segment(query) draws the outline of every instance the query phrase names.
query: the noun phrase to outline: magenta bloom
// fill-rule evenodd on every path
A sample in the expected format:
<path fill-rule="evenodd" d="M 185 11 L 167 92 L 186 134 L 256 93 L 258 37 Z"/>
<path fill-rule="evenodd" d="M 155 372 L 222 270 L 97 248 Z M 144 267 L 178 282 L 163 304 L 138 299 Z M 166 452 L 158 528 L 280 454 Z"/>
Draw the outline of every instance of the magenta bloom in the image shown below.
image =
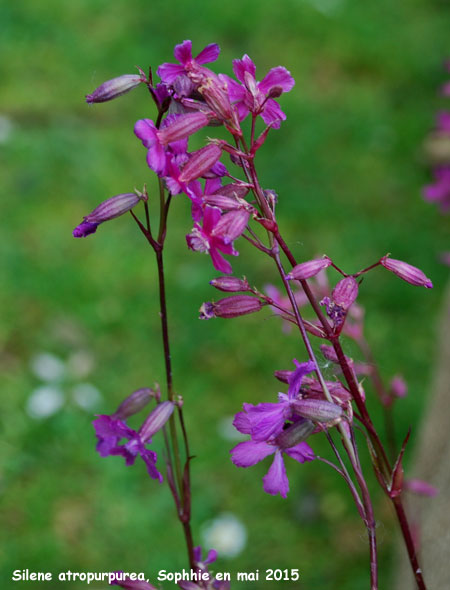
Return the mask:
<path fill-rule="evenodd" d="M 283 454 L 287 454 L 300 463 L 311 461 L 315 458 L 314 453 L 307 443 L 303 441 L 291 446 L 286 446 L 284 440 L 277 438 L 259 442 L 252 440 L 246 441 L 238 444 L 230 451 L 233 463 L 239 467 L 250 467 L 261 461 L 268 456 L 274 454 L 274 460 L 269 470 L 263 479 L 263 488 L 265 492 L 274 495 L 279 493 L 282 497 L 286 498 L 289 488 L 289 484 L 284 463 Z M 303 429 L 303 424 L 296 423 L 290 427 L 295 429 L 299 427 Z M 242 432 L 248 431 L 248 427 L 243 426 Z"/>
<path fill-rule="evenodd" d="M 138 432 L 128 427 L 125 422 L 112 416 L 104 415 L 99 415 L 93 423 L 98 441 L 97 450 L 102 457 L 110 455 L 122 455 L 125 459 L 127 466 L 134 464 L 136 458 L 139 454 L 146 464 L 148 473 L 153 479 L 157 479 L 162 483 L 163 477 L 156 468 L 157 454 L 153 451 L 147 449 L 145 445 L 151 443 L 151 437 L 162 428 L 173 412 L 174 404 L 168 400 L 157 405 L 155 409 L 150 413 Z M 129 441 L 124 444 L 118 444 L 123 438 Z"/>
<path fill-rule="evenodd" d="M 255 405 L 244 403 L 244 411 L 237 414 L 233 423 L 236 428 L 241 431 L 242 419 L 250 426 L 249 433 L 254 441 L 266 441 L 272 437 L 281 433 L 286 421 L 292 419 L 295 413 L 293 406 L 298 396 L 303 378 L 316 369 L 315 363 L 311 361 L 300 363 L 294 358 L 296 369 L 289 374 L 288 381 L 289 385 L 288 394 L 278 393 L 278 403 L 262 403 Z"/>
<path fill-rule="evenodd" d="M 174 53 L 175 58 L 179 61 L 181 65 L 170 63 L 165 63 L 160 66 L 157 71 L 158 75 L 164 83 L 169 84 L 173 83 L 178 76 L 185 74 L 194 70 L 201 65 L 215 61 L 219 57 L 220 49 L 217 44 L 208 44 L 194 59 L 192 56 L 192 43 L 189 39 L 180 44 L 175 46 Z"/>
<path fill-rule="evenodd" d="M 165 119 L 160 129 L 157 129 L 153 121 L 149 119 L 143 119 L 136 122 L 134 132 L 148 150 L 147 157 L 147 162 L 150 168 L 160 176 L 164 175 L 167 164 L 168 153 L 178 157 L 178 166 L 182 163 L 179 159 L 180 154 L 184 157 L 183 161 L 187 160 L 186 152 L 187 148 L 187 138 L 200 129 L 208 124 L 209 120 L 206 114 L 199 112 L 182 115 L 171 115 Z"/>
<path fill-rule="evenodd" d="M 221 217 L 221 211 L 216 207 L 206 206 L 204 210 L 203 226 L 196 222 L 192 231 L 186 237 L 187 243 L 189 248 L 195 251 L 209 253 L 215 269 L 221 272 L 228 274 L 232 272 L 232 268 L 230 264 L 220 253 L 237 256 L 238 252 L 233 248 L 233 244 L 229 242 L 227 234 L 216 233 L 216 228 L 220 221 Z"/>
<path fill-rule="evenodd" d="M 282 120 L 287 119 L 285 114 L 274 99 L 283 93 L 292 90 L 295 82 L 289 71 L 281 66 L 271 69 L 265 77 L 258 83 L 255 78 L 256 66 L 248 55 L 244 55 L 242 60 L 233 60 L 233 70 L 237 79 L 242 83 L 240 84 L 230 78 L 226 77 L 230 99 L 234 103 L 239 115 L 239 119 L 243 120 L 250 111 L 255 115 L 260 115 L 266 124 L 279 129 Z"/>
<path fill-rule="evenodd" d="M 100 415 L 93 422 L 98 440 L 97 449 L 101 456 L 105 457 L 109 455 L 121 455 L 125 458 L 126 466 L 133 465 L 139 454 L 146 464 L 148 473 L 153 479 L 157 479 L 162 483 L 163 477 L 156 468 L 157 454 L 153 451 L 146 448 L 138 433 L 127 426 L 124 422 L 112 418 L 106 415 Z M 123 438 L 129 439 L 127 443 L 122 445 L 117 444 Z"/>

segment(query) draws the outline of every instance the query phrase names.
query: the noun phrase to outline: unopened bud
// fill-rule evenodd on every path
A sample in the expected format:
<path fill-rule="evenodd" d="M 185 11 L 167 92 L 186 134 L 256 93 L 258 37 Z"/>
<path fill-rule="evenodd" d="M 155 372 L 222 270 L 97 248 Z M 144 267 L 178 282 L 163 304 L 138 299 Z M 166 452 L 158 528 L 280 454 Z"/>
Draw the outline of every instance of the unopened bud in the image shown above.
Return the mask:
<path fill-rule="evenodd" d="M 148 404 L 152 397 L 155 397 L 155 392 L 149 388 L 143 388 L 133 392 L 121 403 L 114 414 L 115 417 L 121 420 L 125 420 L 129 417 L 139 412 Z"/>
<path fill-rule="evenodd" d="M 280 381 L 284 383 L 288 383 L 289 376 L 293 373 L 293 371 L 287 370 L 278 370 L 274 372 L 274 376 Z"/>
<path fill-rule="evenodd" d="M 219 236 L 223 239 L 225 244 L 229 244 L 242 235 L 246 228 L 250 215 L 250 213 L 244 209 L 240 209 L 235 211 L 231 211 L 222 215 L 212 232 L 212 236 Z"/>
<path fill-rule="evenodd" d="M 293 424 L 276 437 L 275 441 L 278 446 L 283 449 L 294 447 L 301 442 L 306 441 L 309 436 L 311 435 L 315 428 L 313 423 L 309 420 L 305 419 L 304 421 L 300 421 Z"/>
<path fill-rule="evenodd" d="M 333 347 L 328 345 L 320 345 L 320 349 L 325 358 L 330 361 L 337 364 L 339 361 L 335 351 Z"/>
<path fill-rule="evenodd" d="M 251 187 L 251 185 L 235 183 L 230 183 L 223 186 L 218 189 L 215 193 L 221 195 L 230 197 L 243 199 L 248 193 Z"/>
<path fill-rule="evenodd" d="M 357 297 L 358 293 L 358 282 L 352 277 L 350 276 L 345 278 L 338 282 L 332 292 L 332 299 L 335 304 L 338 305 L 345 310 L 348 310 L 353 303 Z"/>
<path fill-rule="evenodd" d="M 187 183 L 200 177 L 210 169 L 219 159 L 221 157 L 222 151 L 217 145 L 210 144 L 193 153 L 191 157 L 183 168 L 179 178 L 180 182 Z"/>
<path fill-rule="evenodd" d="M 156 407 L 149 415 L 139 430 L 139 434 L 141 439 L 144 443 L 150 440 L 152 436 L 162 428 L 170 417 L 174 409 L 174 403 L 171 401 L 164 401 L 156 406 Z"/>
<path fill-rule="evenodd" d="M 218 207 L 222 210 L 236 210 L 242 208 L 242 204 L 238 202 L 235 198 L 227 196 L 220 194 L 215 194 L 211 195 L 205 195 L 203 198 L 204 203 L 209 205 Z"/>
<path fill-rule="evenodd" d="M 210 281 L 210 284 L 217 289 L 224 292 L 236 292 L 249 291 L 250 287 L 246 279 L 240 279 L 236 277 L 228 276 L 221 276 Z"/>
<path fill-rule="evenodd" d="M 213 317 L 232 318 L 256 312 L 260 310 L 263 306 L 265 304 L 255 297 L 247 295 L 235 295 L 220 300 L 214 303 L 212 302 L 205 302 L 200 309 L 200 319 L 210 319 Z"/>
<path fill-rule="evenodd" d="M 138 195 L 134 193 L 127 193 L 112 197 L 103 202 L 94 209 L 91 213 L 84 217 L 84 221 L 73 230 L 73 236 L 76 238 L 85 237 L 95 232 L 99 224 L 122 215 L 130 210 L 142 200 L 146 200 L 147 196 L 141 193 Z"/>
<path fill-rule="evenodd" d="M 90 104 L 105 102 L 116 98 L 128 92 L 138 86 L 143 80 L 142 76 L 135 74 L 137 75 L 123 75 L 105 82 L 96 89 L 92 94 L 86 95 L 86 102 Z"/>
<path fill-rule="evenodd" d="M 398 260 L 389 258 L 388 256 L 385 256 L 379 261 L 386 269 L 391 271 L 402 279 L 411 284 L 417 286 L 423 286 L 426 288 L 432 288 L 433 286 L 431 280 L 419 269 L 405 262 Z"/>
<path fill-rule="evenodd" d="M 177 117 L 174 122 L 159 130 L 158 135 L 159 139 L 163 145 L 167 145 L 170 143 L 186 138 L 195 133 L 195 132 L 208 125 L 209 119 L 207 115 L 201 112 L 194 113 L 186 114 Z"/>
<path fill-rule="evenodd" d="M 102 223 L 122 215 L 130 210 L 140 202 L 143 198 L 134 193 L 125 193 L 127 194 L 122 194 L 109 198 L 96 207 L 93 211 L 84 218 L 87 221 L 91 223 Z"/>
<path fill-rule="evenodd" d="M 305 280 L 310 278 L 314 276 L 324 269 L 331 265 L 332 262 L 330 258 L 326 256 L 322 257 L 324 258 L 311 260 L 297 265 L 286 275 L 286 280 Z"/>
<path fill-rule="evenodd" d="M 342 411 L 341 407 L 325 400 L 309 399 L 302 399 L 292 402 L 292 406 L 297 414 L 305 418 L 307 418 L 315 422 L 330 422 L 342 417 Z"/>

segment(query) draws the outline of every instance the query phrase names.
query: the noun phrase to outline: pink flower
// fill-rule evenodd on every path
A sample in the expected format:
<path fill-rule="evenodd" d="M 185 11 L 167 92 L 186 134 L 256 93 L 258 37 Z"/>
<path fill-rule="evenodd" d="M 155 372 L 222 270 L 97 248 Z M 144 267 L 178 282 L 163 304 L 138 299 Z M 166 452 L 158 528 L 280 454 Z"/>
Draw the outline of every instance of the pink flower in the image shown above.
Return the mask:
<path fill-rule="evenodd" d="M 192 56 L 192 43 L 189 39 L 180 44 L 175 46 L 174 53 L 175 58 L 179 61 L 181 65 L 170 63 L 165 63 L 158 67 L 157 73 L 161 80 L 167 84 L 173 83 L 177 77 L 187 73 L 206 63 L 212 62 L 216 60 L 220 52 L 220 47 L 216 44 L 208 44 L 194 59 Z"/>
<path fill-rule="evenodd" d="M 202 252 L 206 252 L 210 254 L 215 269 L 221 272 L 228 274 L 232 272 L 232 268 L 230 264 L 220 253 L 237 256 L 238 253 L 228 239 L 226 233 L 216 232 L 216 228 L 220 222 L 221 216 L 221 211 L 216 207 L 206 206 L 204 210 L 203 226 L 196 222 L 192 231 L 186 237 L 187 243 L 189 248 L 195 251 Z"/>
<path fill-rule="evenodd" d="M 241 121 L 251 112 L 255 115 L 260 115 L 266 124 L 279 129 L 281 121 L 287 119 L 285 114 L 274 99 L 283 93 L 291 90 L 295 82 L 289 71 L 281 66 L 271 69 L 259 83 L 255 80 L 256 66 L 248 55 L 244 55 L 242 60 L 233 60 L 233 70 L 237 79 L 242 83 L 240 84 L 230 78 L 223 76 L 227 81 L 230 100 L 235 103 Z"/>

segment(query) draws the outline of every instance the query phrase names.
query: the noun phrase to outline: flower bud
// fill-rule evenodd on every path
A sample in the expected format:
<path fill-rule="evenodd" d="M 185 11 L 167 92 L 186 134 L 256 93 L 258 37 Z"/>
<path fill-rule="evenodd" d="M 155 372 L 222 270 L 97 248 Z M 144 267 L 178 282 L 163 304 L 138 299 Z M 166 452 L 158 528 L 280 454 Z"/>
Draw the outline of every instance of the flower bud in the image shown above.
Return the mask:
<path fill-rule="evenodd" d="M 251 187 L 251 185 L 236 183 L 229 183 L 219 188 L 215 193 L 221 195 L 230 197 L 244 199 L 248 193 Z"/>
<path fill-rule="evenodd" d="M 426 288 L 432 288 L 433 285 L 430 279 L 419 269 L 405 262 L 398 260 L 389 258 L 388 256 L 385 256 L 379 261 L 386 269 L 391 271 L 405 281 L 416 286 L 423 286 Z"/>
<path fill-rule="evenodd" d="M 139 434 L 141 439 L 144 443 L 150 440 L 152 436 L 162 428 L 170 417 L 174 409 L 174 403 L 171 401 L 164 401 L 156 406 L 156 408 L 152 411 L 144 422 L 139 430 Z"/>
<path fill-rule="evenodd" d="M 342 417 L 342 410 L 340 406 L 334 404 L 324 400 L 312 399 L 302 399 L 300 400 L 296 400 L 291 404 L 296 413 L 305 418 L 307 418 L 315 422 L 330 422 Z"/>
<path fill-rule="evenodd" d="M 335 287 L 332 292 L 332 301 L 337 305 L 338 305 L 345 310 L 348 310 L 353 303 L 357 297 L 358 293 L 358 283 L 353 277 L 349 276 L 339 281 Z"/>
<path fill-rule="evenodd" d="M 333 347 L 328 345 L 320 345 L 320 349 L 325 358 L 330 361 L 337 364 L 339 363 L 339 361 L 335 351 Z"/>
<path fill-rule="evenodd" d="M 222 151 L 217 145 L 210 144 L 194 152 L 189 160 L 183 168 L 179 178 L 180 182 L 187 183 L 200 177 L 210 169 L 219 159 L 221 157 Z"/>
<path fill-rule="evenodd" d="M 209 119 L 207 115 L 201 112 L 197 112 L 195 113 L 185 114 L 178 117 L 170 124 L 158 131 L 158 138 L 163 145 L 168 145 L 169 143 L 184 139 L 195 133 L 195 132 L 208 125 Z"/>
<path fill-rule="evenodd" d="M 200 309 L 200 319 L 211 319 L 212 317 L 231 318 L 237 317 L 259 311 L 263 306 L 265 304 L 255 297 L 247 295 L 236 295 L 227 297 L 216 302 L 205 302 Z"/>
<path fill-rule="evenodd" d="M 242 208 L 242 204 L 240 203 L 234 198 L 220 194 L 214 194 L 212 195 L 207 195 L 203 197 L 204 203 L 211 206 L 215 206 L 223 210 L 236 210 Z"/>
<path fill-rule="evenodd" d="M 211 234 L 213 236 L 218 236 L 222 238 L 225 244 L 229 244 L 242 235 L 246 228 L 250 216 L 249 212 L 243 209 L 240 209 L 236 211 L 231 211 L 221 216 L 221 217 Z"/>
<path fill-rule="evenodd" d="M 142 82 L 144 81 L 141 75 L 123 75 L 105 82 L 96 89 L 92 94 L 86 95 L 86 101 L 88 104 L 105 102 L 116 98 L 128 92 L 138 86 Z"/>
<path fill-rule="evenodd" d="M 284 383 L 288 383 L 289 376 L 293 373 L 293 371 L 287 370 L 276 370 L 274 373 L 275 378 Z"/>
<path fill-rule="evenodd" d="M 286 280 L 305 280 L 314 276 L 324 269 L 331 265 L 332 262 L 330 258 L 326 256 L 322 257 L 324 258 L 311 260 L 297 265 L 286 275 Z"/>
<path fill-rule="evenodd" d="M 113 416 L 121 420 L 125 420 L 129 417 L 141 411 L 149 402 L 151 398 L 155 396 L 155 392 L 149 388 L 142 388 L 135 391 L 126 398 L 119 406 Z"/>
<path fill-rule="evenodd" d="M 338 381 L 324 381 L 333 399 L 339 403 L 346 403 L 352 399 L 351 393 Z M 322 386 L 317 379 L 309 377 L 304 377 L 303 381 L 303 385 L 308 388 L 308 399 L 312 398 L 317 399 L 324 399 L 324 394 Z"/>
<path fill-rule="evenodd" d="M 122 194 L 110 198 L 98 205 L 91 213 L 84 217 L 84 220 L 91 223 L 102 223 L 122 215 L 130 210 L 140 202 L 144 198 L 134 193 L 128 193 Z"/>
<path fill-rule="evenodd" d="M 304 421 L 300 421 L 293 424 L 276 437 L 275 441 L 278 446 L 283 449 L 290 448 L 306 440 L 314 430 L 315 426 L 310 420 L 305 419 Z"/>
<path fill-rule="evenodd" d="M 236 292 L 247 291 L 251 289 L 246 279 L 240 279 L 236 277 L 228 276 L 221 276 L 210 281 L 210 284 L 217 289 L 221 291 L 228 292 Z"/>

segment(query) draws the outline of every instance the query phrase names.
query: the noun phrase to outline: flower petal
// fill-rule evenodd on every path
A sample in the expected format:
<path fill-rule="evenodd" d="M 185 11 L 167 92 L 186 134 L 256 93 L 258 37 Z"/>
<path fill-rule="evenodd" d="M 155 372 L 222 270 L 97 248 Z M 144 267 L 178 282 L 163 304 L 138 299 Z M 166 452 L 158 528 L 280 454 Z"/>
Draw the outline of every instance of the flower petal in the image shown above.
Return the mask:
<path fill-rule="evenodd" d="M 195 61 L 199 64 L 203 64 L 215 61 L 218 57 L 220 53 L 220 48 L 218 44 L 213 43 L 208 45 L 196 56 Z"/>
<path fill-rule="evenodd" d="M 230 263 L 222 256 L 216 248 L 210 248 L 210 254 L 213 265 L 216 270 L 225 274 L 232 274 L 232 267 Z"/>
<path fill-rule="evenodd" d="M 282 92 L 287 92 L 291 90 L 295 84 L 295 80 L 287 69 L 281 66 L 279 66 L 270 70 L 267 74 L 263 79 L 258 85 L 259 90 L 266 94 L 274 87 L 279 87 L 284 91 Z"/>
<path fill-rule="evenodd" d="M 268 472 L 263 479 L 263 487 L 265 492 L 274 495 L 280 494 L 282 497 L 286 498 L 289 491 L 289 484 L 281 451 L 277 450 L 272 464 Z"/>
<path fill-rule="evenodd" d="M 184 74 L 185 68 L 181 65 L 169 63 L 164 63 L 159 66 L 157 70 L 157 74 L 160 78 L 165 84 L 172 84 L 178 76 Z"/>
<path fill-rule="evenodd" d="M 276 101 L 272 99 L 268 99 L 266 103 L 263 112 L 260 114 L 266 125 L 271 125 L 275 130 L 280 128 L 281 121 L 285 120 L 286 116 Z"/>
<path fill-rule="evenodd" d="M 248 417 L 247 413 L 245 412 L 240 412 L 236 414 L 233 422 L 233 426 L 240 432 L 246 434 L 251 434 L 251 424 Z M 244 404 L 244 408 L 245 406 L 247 404 Z"/>
<path fill-rule="evenodd" d="M 308 374 L 316 370 L 316 364 L 312 361 L 308 361 L 303 363 L 299 363 L 295 358 L 293 363 L 296 365 L 296 369 L 290 374 L 288 378 L 289 388 L 288 393 L 289 399 L 294 399 L 298 395 L 301 385 L 303 378 Z"/>
<path fill-rule="evenodd" d="M 162 145 L 157 143 L 147 151 L 147 163 L 150 168 L 158 175 L 162 175 L 165 169 L 166 165 L 166 153 Z"/>
<path fill-rule="evenodd" d="M 285 449 L 284 452 L 292 458 L 300 463 L 304 463 L 305 462 L 314 460 L 315 456 L 313 451 L 309 445 L 305 442 L 301 442 L 293 447 Z"/>
<path fill-rule="evenodd" d="M 141 140 L 143 144 L 146 148 L 150 148 L 157 140 L 157 131 L 155 125 L 153 121 L 149 119 L 142 119 L 137 121 L 134 127 L 134 132 L 137 137 Z"/>
<path fill-rule="evenodd" d="M 241 60 L 237 59 L 233 61 L 233 71 L 236 77 L 240 82 L 244 83 L 245 79 L 245 74 L 246 72 L 250 73 L 253 78 L 255 78 L 256 68 L 255 64 L 246 53 Z"/>
<path fill-rule="evenodd" d="M 185 65 L 192 60 L 192 42 L 189 40 L 184 40 L 183 43 L 176 45 L 174 51 L 174 56 L 181 64 Z"/>
<path fill-rule="evenodd" d="M 271 436 L 275 436 L 282 431 L 284 423 L 288 416 L 285 414 L 289 414 L 289 408 L 286 404 L 274 403 L 261 403 L 247 410 L 247 414 L 251 427 L 251 431 L 252 439 L 256 441 L 267 441 Z"/>
<path fill-rule="evenodd" d="M 157 454 L 150 450 L 146 449 L 141 452 L 141 456 L 146 464 L 148 473 L 152 479 L 157 479 L 161 483 L 163 480 L 163 476 L 159 472 L 156 467 Z"/>
<path fill-rule="evenodd" d="M 230 452 L 232 456 L 232 460 L 235 465 L 239 467 L 249 467 L 254 465 L 262 460 L 269 455 L 274 453 L 276 451 L 276 447 L 265 442 L 255 442 L 250 440 L 240 443 L 233 448 Z"/>
<path fill-rule="evenodd" d="M 235 80 L 224 74 L 219 75 L 221 81 L 226 85 L 227 90 L 230 102 L 239 102 L 244 100 L 247 92 L 245 88 Z"/>

